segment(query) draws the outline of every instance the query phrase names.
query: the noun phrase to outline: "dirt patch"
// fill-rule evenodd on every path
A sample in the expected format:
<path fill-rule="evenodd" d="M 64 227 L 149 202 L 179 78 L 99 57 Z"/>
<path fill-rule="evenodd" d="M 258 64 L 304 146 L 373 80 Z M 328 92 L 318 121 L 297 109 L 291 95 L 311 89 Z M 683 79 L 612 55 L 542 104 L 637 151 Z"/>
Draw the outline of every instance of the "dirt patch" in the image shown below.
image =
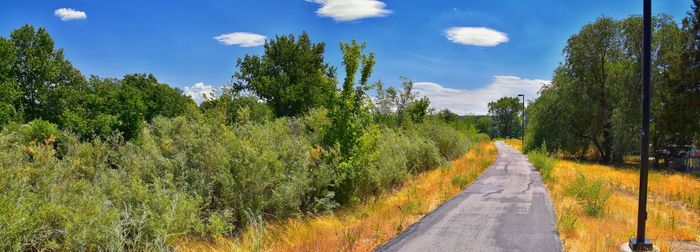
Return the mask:
<path fill-rule="evenodd" d="M 670 244 L 670 250 L 668 251 L 681 252 L 693 252 L 700 251 L 700 243 L 693 241 L 671 241 Z"/>

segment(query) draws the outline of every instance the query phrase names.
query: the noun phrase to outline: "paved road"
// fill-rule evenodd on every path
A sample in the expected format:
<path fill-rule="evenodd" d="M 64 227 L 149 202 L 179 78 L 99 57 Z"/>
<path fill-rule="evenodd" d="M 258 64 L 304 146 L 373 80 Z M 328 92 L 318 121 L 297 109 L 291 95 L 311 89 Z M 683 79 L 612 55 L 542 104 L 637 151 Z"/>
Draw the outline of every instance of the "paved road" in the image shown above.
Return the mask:
<path fill-rule="evenodd" d="M 499 153 L 495 163 L 482 174 L 479 179 L 462 192 L 439 207 L 377 251 L 418 251 L 422 252 L 435 251 L 562 251 L 561 243 L 555 231 L 555 216 L 550 198 L 539 174 L 529 162 L 526 157 L 502 142 L 496 142 Z"/>

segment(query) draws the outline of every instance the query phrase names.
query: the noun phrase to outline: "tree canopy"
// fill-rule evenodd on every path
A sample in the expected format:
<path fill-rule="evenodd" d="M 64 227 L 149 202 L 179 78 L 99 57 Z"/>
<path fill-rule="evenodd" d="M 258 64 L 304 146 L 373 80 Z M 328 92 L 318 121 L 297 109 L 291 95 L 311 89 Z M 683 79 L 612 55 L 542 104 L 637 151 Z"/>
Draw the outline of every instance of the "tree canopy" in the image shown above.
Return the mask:
<path fill-rule="evenodd" d="M 308 34 L 304 31 L 298 38 L 293 35 L 279 36 L 267 42 L 264 47 L 265 52 L 262 56 L 254 55 L 246 55 L 237 61 L 238 70 L 233 76 L 236 80 L 232 88 L 239 90 L 247 90 L 265 100 L 267 104 L 271 106 L 276 116 L 296 116 L 308 111 L 312 108 L 327 105 L 336 93 L 335 69 L 324 62 L 325 43 L 312 43 Z"/>
<path fill-rule="evenodd" d="M 566 60 L 554 71 L 552 83 L 543 87 L 538 98 L 529 105 L 527 111 L 528 119 L 526 150 L 536 148 L 546 141 L 548 150 L 561 151 L 577 156 L 586 156 L 591 149 L 595 150 L 597 158 L 604 162 L 621 162 L 624 155 L 639 150 L 639 137 L 641 117 L 640 101 L 641 97 L 642 17 L 632 16 L 621 20 L 604 17 L 584 26 L 578 33 L 570 37 L 563 51 Z M 667 144 L 690 144 L 698 140 L 700 124 L 700 110 L 688 109 L 700 106 L 696 76 L 698 61 L 694 56 L 697 49 L 693 45 L 694 18 L 686 18 L 682 28 L 668 15 L 657 15 L 653 20 L 652 63 L 652 147 L 658 147 Z M 697 15 L 697 5 L 689 16 Z"/>
<path fill-rule="evenodd" d="M 505 138 L 515 138 L 520 137 L 520 134 L 522 126 L 521 122 L 522 105 L 517 97 L 503 97 L 496 101 L 488 103 L 489 112 L 488 112 L 495 131 L 494 133 L 496 137 Z"/>

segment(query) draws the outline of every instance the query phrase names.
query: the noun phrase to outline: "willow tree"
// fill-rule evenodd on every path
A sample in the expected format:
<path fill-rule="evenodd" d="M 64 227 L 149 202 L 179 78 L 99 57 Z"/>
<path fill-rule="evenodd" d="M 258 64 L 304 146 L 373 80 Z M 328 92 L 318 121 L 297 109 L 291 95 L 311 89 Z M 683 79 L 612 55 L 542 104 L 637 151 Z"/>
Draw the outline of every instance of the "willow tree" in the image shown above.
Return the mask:
<path fill-rule="evenodd" d="M 599 18 L 594 22 L 586 25 L 568 40 L 564 50 L 565 61 L 555 70 L 552 83 L 540 90 L 540 96 L 528 109 L 529 121 L 526 148 L 534 148 L 546 141 L 549 150 L 560 150 L 571 154 L 584 156 L 593 148 L 602 162 L 621 162 L 624 155 L 639 149 L 641 85 L 641 70 L 642 19 L 636 15 L 619 21 L 606 17 Z M 690 126 L 700 120 L 694 112 L 683 112 L 694 100 L 682 83 L 690 83 L 689 64 L 684 59 L 684 34 L 672 18 L 666 15 L 659 15 L 653 20 L 654 31 L 652 49 L 652 67 L 654 86 L 653 113 L 654 121 L 652 137 L 655 146 L 680 140 L 672 138 L 688 131 Z"/>

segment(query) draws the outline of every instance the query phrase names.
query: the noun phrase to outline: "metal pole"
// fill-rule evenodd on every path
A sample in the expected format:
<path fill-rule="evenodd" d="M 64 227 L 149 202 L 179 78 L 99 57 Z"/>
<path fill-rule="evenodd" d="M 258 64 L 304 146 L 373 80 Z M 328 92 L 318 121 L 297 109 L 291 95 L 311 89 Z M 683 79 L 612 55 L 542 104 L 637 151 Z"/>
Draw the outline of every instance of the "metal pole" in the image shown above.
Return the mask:
<path fill-rule="evenodd" d="M 630 248 L 634 251 L 649 251 L 653 250 L 653 244 L 645 235 L 645 231 L 647 215 L 646 209 L 647 203 L 649 156 L 649 135 L 650 113 L 651 85 L 651 38 L 652 34 L 651 0 L 644 0 L 643 5 L 643 22 L 642 79 L 642 124 L 641 147 L 641 160 L 639 194 L 637 238 L 630 238 Z"/>

